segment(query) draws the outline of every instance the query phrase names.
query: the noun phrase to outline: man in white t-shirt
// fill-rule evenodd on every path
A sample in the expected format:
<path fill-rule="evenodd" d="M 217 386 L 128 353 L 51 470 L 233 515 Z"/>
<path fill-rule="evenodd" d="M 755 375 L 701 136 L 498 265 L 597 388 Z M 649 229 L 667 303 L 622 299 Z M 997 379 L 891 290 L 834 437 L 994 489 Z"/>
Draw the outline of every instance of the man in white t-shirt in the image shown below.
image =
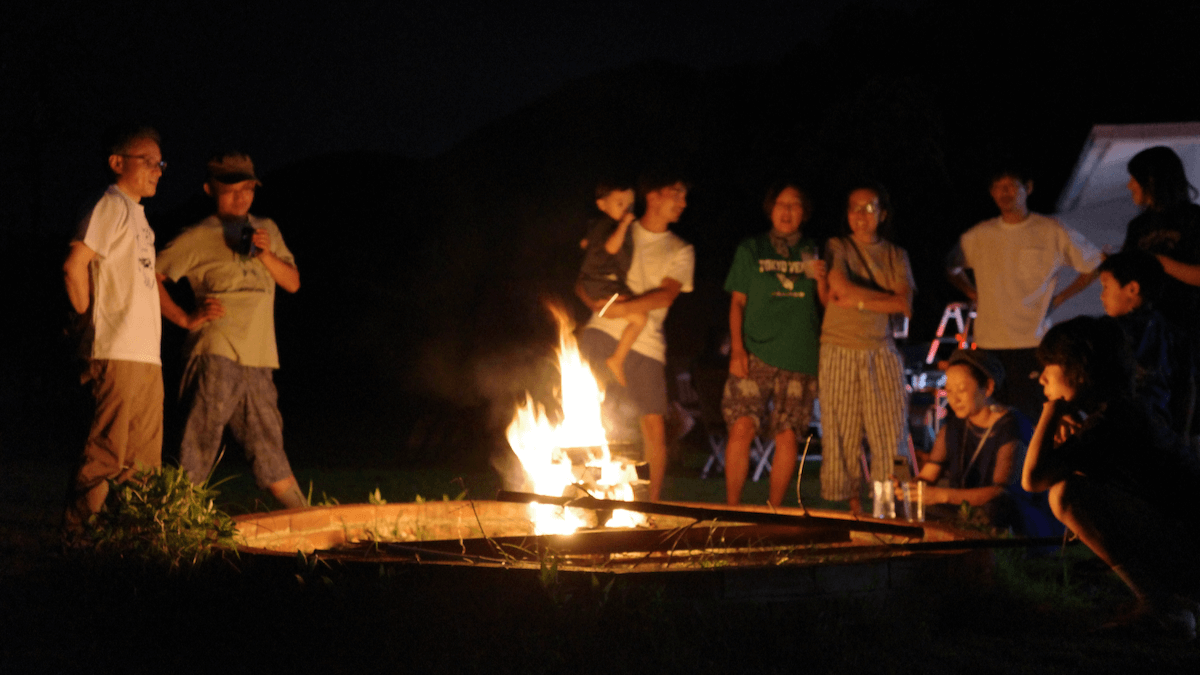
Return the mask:
<path fill-rule="evenodd" d="M 686 206 L 687 184 L 677 176 L 668 174 L 647 175 L 640 180 L 639 188 L 645 199 L 645 213 L 630 225 L 634 249 L 626 284 L 635 295 L 607 304 L 609 298 L 591 298 L 577 285 L 576 293 L 594 312 L 580 337 L 580 349 L 598 374 L 604 376 L 609 373 L 604 361 L 612 353 L 627 323 L 623 318 L 630 314 L 647 314 L 647 322 L 634 344 L 625 365 L 627 385 L 623 387 L 610 377 L 606 388 L 606 398 L 628 399 L 637 408 L 645 455 L 650 471 L 650 500 L 658 500 L 661 495 L 667 461 L 664 417 L 668 409 L 665 369 L 666 345 L 662 327 L 670 306 L 681 292 L 689 292 L 693 289 L 694 251 L 692 246 L 669 230 L 670 225 L 677 222 Z"/>
<path fill-rule="evenodd" d="M 160 354 L 161 320 L 155 265 L 155 236 L 145 216 L 141 200 L 154 195 L 164 167 L 157 134 L 152 128 L 138 127 L 117 132 L 109 145 L 108 165 L 117 178 L 81 220 L 63 268 L 67 294 L 84 327 L 80 351 L 88 364 L 82 380 L 90 385 L 96 408 L 81 464 L 74 481 L 65 521 L 68 528 L 76 531 L 106 500 L 109 479 L 124 480 L 140 469 L 161 466 L 163 387 Z"/>
<path fill-rule="evenodd" d="M 997 392 L 996 399 L 1015 407 L 1035 422 L 1040 416 L 1043 397 L 1040 385 L 1030 375 L 1040 370 L 1035 351 L 1049 325 L 1047 314 L 1094 281 L 1101 253 L 1079 233 L 1046 216 L 1029 212 L 1026 202 L 1033 189 L 1033 182 L 1022 172 L 1006 169 L 993 174 L 989 192 L 1000 211 L 999 217 L 983 221 L 964 233 L 946 262 L 950 280 L 978 305 L 973 335 L 977 346 L 993 352 L 1002 362 L 1009 376 L 1003 391 Z M 1080 274 L 1071 284 L 1056 293 L 1058 271 L 1066 267 L 1072 267 Z M 974 284 L 965 273 L 967 267 L 974 271 Z"/>

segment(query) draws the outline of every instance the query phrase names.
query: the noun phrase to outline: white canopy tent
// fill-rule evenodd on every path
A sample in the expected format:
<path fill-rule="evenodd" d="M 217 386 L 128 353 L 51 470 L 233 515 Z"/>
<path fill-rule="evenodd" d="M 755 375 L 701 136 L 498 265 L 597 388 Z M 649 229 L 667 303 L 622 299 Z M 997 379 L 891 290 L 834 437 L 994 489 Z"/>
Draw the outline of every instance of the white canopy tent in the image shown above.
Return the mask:
<path fill-rule="evenodd" d="M 1067 226 L 1077 230 L 1098 247 L 1110 246 L 1114 250 L 1119 249 L 1124 240 L 1127 224 L 1138 212 L 1126 187 L 1129 177 L 1126 167 L 1129 160 L 1141 150 L 1158 145 L 1169 146 L 1180 156 L 1190 181 L 1195 185 L 1200 179 L 1200 122 L 1182 123 L 1103 125 L 1094 126 L 1081 152 L 1071 176 L 1064 187 L 1056 205 L 1056 217 Z M 1103 313 L 1098 284 L 1093 284 L 1052 313 L 1050 321 L 1057 322 L 1083 314 L 1098 315 Z M 1065 271 L 1057 287 L 1062 288 L 1074 278 L 1074 271 Z"/>

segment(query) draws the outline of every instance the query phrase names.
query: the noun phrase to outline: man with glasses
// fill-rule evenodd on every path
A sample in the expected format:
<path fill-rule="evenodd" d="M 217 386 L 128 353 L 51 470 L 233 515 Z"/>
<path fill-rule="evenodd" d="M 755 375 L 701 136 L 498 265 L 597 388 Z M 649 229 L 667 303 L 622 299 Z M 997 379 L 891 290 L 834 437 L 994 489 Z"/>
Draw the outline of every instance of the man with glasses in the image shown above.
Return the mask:
<path fill-rule="evenodd" d="M 203 188 L 215 201 L 216 213 L 181 233 L 158 255 L 157 266 L 163 317 L 190 332 L 185 345 L 187 357 L 181 392 L 187 414 L 180 451 L 180 463 L 194 483 L 206 481 L 214 466 L 226 426 L 245 451 L 260 489 L 269 490 L 287 509 L 307 506 L 283 449 L 282 420 L 272 373 L 278 368 L 273 311 L 276 285 L 294 294 L 301 281 L 293 257 L 274 221 L 249 214 L 259 183 L 250 157 L 235 151 L 214 156 L 208 163 L 208 179 Z M 178 281 L 186 276 L 198 303 L 190 314 L 173 302 L 161 281 Z"/>
<path fill-rule="evenodd" d="M 988 190 L 1000 213 L 999 217 L 983 221 L 964 233 L 947 261 L 949 279 L 978 306 L 974 334 L 976 344 L 999 358 L 1010 377 L 994 398 L 1018 409 L 1034 423 L 1039 419 L 1044 399 L 1040 385 L 1028 375 L 1042 370 L 1034 353 L 1049 325 L 1047 315 L 1094 280 L 1101 260 L 1100 252 L 1079 233 L 1048 217 L 1028 211 L 1027 200 L 1033 189 L 1033 182 L 1020 170 L 1002 169 L 994 173 Z M 1070 285 L 1055 294 L 1058 273 L 1069 265 L 1080 274 Z M 974 271 L 974 284 L 965 273 L 967 267 Z"/>
<path fill-rule="evenodd" d="M 82 380 L 90 386 L 95 405 L 94 415 L 81 463 L 74 479 L 65 519 L 68 531 L 76 531 L 102 507 L 108 492 L 108 479 L 126 480 L 140 469 L 161 466 L 163 385 L 160 356 L 161 318 L 155 270 L 155 236 L 146 218 L 141 200 L 154 195 L 165 165 L 162 159 L 159 134 L 149 126 L 116 130 L 108 144 L 108 164 L 116 179 L 81 220 L 63 268 L 65 287 L 82 329 L 81 352 L 87 363 Z"/>

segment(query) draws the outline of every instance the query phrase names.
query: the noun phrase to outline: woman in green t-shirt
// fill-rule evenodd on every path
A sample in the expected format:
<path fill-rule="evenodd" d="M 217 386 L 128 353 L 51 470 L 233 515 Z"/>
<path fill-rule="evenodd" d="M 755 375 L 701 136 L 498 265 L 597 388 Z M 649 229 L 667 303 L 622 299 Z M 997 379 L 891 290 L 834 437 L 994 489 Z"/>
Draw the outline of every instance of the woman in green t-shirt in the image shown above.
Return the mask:
<path fill-rule="evenodd" d="M 740 243 L 724 287 L 732 294 L 730 310 L 731 360 L 721 408 L 729 430 L 725 469 L 728 504 L 738 504 L 749 468 L 749 447 L 758 433 L 767 432 L 776 439 L 770 479 L 769 503 L 780 505 L 791 479 L 797 456 L 797 437 L 807 432 L 817 391 L 817 360 L 819 348 L 819 302 L 827 294 L 825 266 L 813 241 L 802 237 L 802 226 L 811 210 L 806 193 L 794 183 L 779 183 L 768 189 L 763 208 L 772 224 L 771 230 Z"/>

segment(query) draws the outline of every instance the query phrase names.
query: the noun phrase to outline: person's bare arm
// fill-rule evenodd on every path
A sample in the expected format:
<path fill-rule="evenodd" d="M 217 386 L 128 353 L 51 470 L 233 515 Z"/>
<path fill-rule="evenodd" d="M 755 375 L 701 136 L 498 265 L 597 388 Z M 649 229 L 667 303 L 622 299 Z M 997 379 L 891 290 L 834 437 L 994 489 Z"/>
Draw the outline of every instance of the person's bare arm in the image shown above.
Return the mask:
<path fill-rule="evenodd" d="M 965 501 L 973 507 L 982 506 L 1004 492 L 1004 487 L 996 485 L 983 487 L 963 489 L 931 486 L 927 486 L 924 491 L 924 504 L 947 504 L 958 505 Z"/>
<path fill-rule="evenodd" d="M 1003 493 L 1011 477 L 1018 441 L 1013 440 L 999 448 L 991 485 L 965 489 L 932 487 L 925 490 L 925 503 L 936 504 L 940 503 L 953 504 L 960 504 L 964 501 L 974 507 L 982 506 Z"/>
<path fill-rule="evenodd" d="M 167 277 L 158 273 L 157 280 L 161 312 L 162 316 L 170 322 L 187 330 L 191 330 L 207 322 L 224 316 L 224 310 L 219 300 L 215 298 L 206 298 L 194 312 L 189 314 L 176 304 L 163 284 Z"/>
<path fill-rule="evenodd" d="M 827 306 L 829 299 L 828 270 L 825 261 L 819 259 L 813 262 L 813 271 L 818 293 L 818 299 L 822 306 Z"/>
<path fill-rule="evenodd" d="M 1032 437 L 1022 472 L 1022 487 L 1028 492 L 1043 492 L 1064 479 L 1072 472 L 1057 447 L 1079 428 L 1078 422 L 1062 413 L 1062 408 L 1065 404 L 1061 401 L 1046 401 L 1043 406 L 1043 411 Z"/>
<path fill-rule="evenodd" d="M 916 476 L 916 480 L 924 481 L 931 484 L 937 481 L 940 477 L 943 469 L 942 464 L 945 460 L 946 456 L 945 441 L 945 426 L 942 426 L 939 430 L 930 453 L 930 460 L 926 462 Z"/>
<path fill-rule="evenodd" d="M 731 301 L 729 314 L 730 342 L 731 347 L 729 372 L 736 377 L 745 379 L 748 375 L 748 354 L 744 347 L 742 331 L 747 295 L 737 291 L 733 291 Z"/>
<path fill-rule="evenodd" d="M 894 292 L 884 292 L 860 286 L 850 281 L 843 271 L 836 268 L 828 272 L 829 294 L 829 301 L 836 305 L 849 308 L 859 308 L 861 303 L 861 309 L 882 313 L 900 313 L 911 317 L 911 291 L 906 284 Z"/>
<path fill-rule="evenodd" d="M 943 463 L 948 460 L 945 445 L 945 429 L 944 425 L 939 431 L 931 451 L 931 459 L 925 463 L 917 474 L 916 480 L 927 482 L 923 492 L 923 502 L 927 504 L 958 504 L 965 500 L 974 506 L 982 505 L 1000 493 L 1003 489 L 990 486 L 985 488 L 961 489 L 940 487 L 933 485 L 941 476 L 944 470 Z M 904 499 L 903 487 L 897 485 L 896 492 L 897 499 Z"/>
<path fill-rule="evenodd" d="M 90 306 L 91 286 L 89 267 L 90 262 L 96 257 L 96 253 L 81 241 L 71 242 L 70 250 L 63 266 L 65 288 L 72 306 L 78 314 L 84 314 Z"/>
<path fill-rule="evenodd" d="M 1018 454 L 1017 450 L 1023 442 L 1016 439 L 1013 439 L 999 448 L 997 452 L 996 464 L 994 468 L 992 480 L 993 485 L 1002 486 L 1010 484 L 1014 478 L 1014 466 L 1015 460 Z"/>
<path fill-rule="evenodd" d="M 1200 265 L 1190 264 L 1184 263 L 1166 256 L 1160 254 L 1155 256 L 1163 266 L 1165 272 L 1170 276 L 1184 283 L 1194 286 L 1200 286 Z"/>
<path fill-rule="evenodd" d="M 185 311 L 174 302 L 164 285 L 165 275 L 157 274 L 157 284 L 160 303 L 160 312 L 163 318 L 178 326 L 186 329 L 190 329 L 189 320 Z"/>
<path fill-rule="evenodd" d="M 614 302 L 606 312 L 606 316 L 613 318 L 622 318 L 630 314 L 645 314 L 655 309 L 669 308 L 682 290 L 682 282 L 666 276 L 659 287 L 633 297 L 627 300 Z"/>
<path fill-rule="evenodd" d="M 277 257 L 270 249 L 270 232 L 264 228 L 258 228 L 253 237 L 253 242 L 259 251 L 256 257 L 263 262 L 278 286 L 291 293 L 297 292 L 300 286 L 300 276 L 297 268 Z"/>
<path fill-rule="evenodd" d="M 633 213 L 627 213 L 620 221 L 614 231 L 608 238 L 605 243 L 605 250 L 611 255 L 616 255 L 619 251 L 624 241 L 629 226 L 634 219 Z"/>
<path fill-rule="evenodd" d="M 945 260 L 946 275 L 951 284 L 957 288 L 972 302 L 977 302 L 978 296 L 977 289 L 966 272 L 968 266 L 961 238 L 948 253 Z"/>
<path fill-rule="evenodd" d="M 972 302 L 977 302 L 978 296 L 977 290 L 970 280 L 963 268 L 947 270 L 947 279 L 967 297 Z"/>
<path fill-rule="evenodd" d="M 1093 282 L 1099 275 L 1098 271 L 1078 275 L 1074 281 L 1052 298 L 1049 309 L 1052 311 L 1058 307 L 1069 299 L 1083 290 Z"/>
<path fill-rule="evenodd" d="M 903 282 L 901 286 L 894 291 L 896 297 L 902 304 L 902 309 L 898 312 L 908 318 L 912 318 L 912 313 L 913 291 L 907 282 Z"/>

